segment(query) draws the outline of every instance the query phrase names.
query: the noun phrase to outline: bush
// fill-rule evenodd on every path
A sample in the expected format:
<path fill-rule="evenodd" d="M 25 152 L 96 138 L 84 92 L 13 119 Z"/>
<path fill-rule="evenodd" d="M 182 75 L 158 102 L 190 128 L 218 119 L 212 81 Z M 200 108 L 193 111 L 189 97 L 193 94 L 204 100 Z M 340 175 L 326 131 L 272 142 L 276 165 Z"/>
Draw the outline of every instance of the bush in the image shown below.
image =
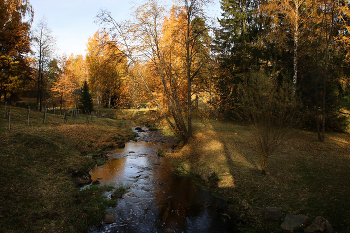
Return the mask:
<path fill-rule="evenodd" d="M 291 127 L 297 123 L 298 113 L 298 106 L 300 106 L 298 99 L 294 94 L 292 86 L 286 82 L 279 83 L 275 77 L 269 77 L 263 72 L 259 71 L 251 74 L 248 80 L 247 80 L 241 84 L 239 90 L 242 103 L 240 117 L 251 125 L 252 129 L 252 137 L 256 146 L 257 151 L 259 155 L 261 170 L 264 175 L 265 173 L 269 156 L 275 152 L 291 135 Z"/>

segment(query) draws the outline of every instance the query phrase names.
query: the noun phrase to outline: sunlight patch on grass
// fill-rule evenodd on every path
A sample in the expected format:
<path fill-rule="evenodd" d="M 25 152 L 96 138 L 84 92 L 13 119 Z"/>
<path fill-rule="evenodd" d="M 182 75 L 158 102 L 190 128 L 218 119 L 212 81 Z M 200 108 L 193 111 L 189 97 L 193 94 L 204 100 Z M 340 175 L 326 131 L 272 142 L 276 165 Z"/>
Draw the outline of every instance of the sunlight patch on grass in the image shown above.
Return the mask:
<path fill-rule="evenodd" d="M 329 136 L 328 138 L 341 147 L 349 146 L 350 144 L 349 139 L 344 137 L 339 137 L 338 135 L 336 136 Z"/>
<path fill-rule="evenodd" d="M 220 180 L 218 183 L 218 187 L 221 188 L 234 188 L 235 186 L 234 180 L 233 176 L 229 173 L 225 173 L 225 174 L 219 176 L 219 180 Z"/>
<path fill-rule="evenodd" d="M 223 151 L 224 147 L 224 146 L 220 141 L 216 140 L 211 140 L 207 142 L 206 143 L 203 148 L 203 150 L 206 150 L 219 153 Z"/>

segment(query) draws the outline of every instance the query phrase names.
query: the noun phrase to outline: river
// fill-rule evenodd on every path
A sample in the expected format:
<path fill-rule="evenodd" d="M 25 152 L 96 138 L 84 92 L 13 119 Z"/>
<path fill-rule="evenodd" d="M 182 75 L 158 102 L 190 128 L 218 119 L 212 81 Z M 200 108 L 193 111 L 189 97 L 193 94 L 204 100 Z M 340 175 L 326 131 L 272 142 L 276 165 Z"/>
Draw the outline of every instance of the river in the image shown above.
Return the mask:
<path fill-rule="evenodd" d="M 102 185 L 111 185 L 115 187 L 126 187 L 127 191 L 118 202 L 117 206 L 107 209 L 108 213 L 116 218 L 116 222 L 109 224 L 103 223 L 100 228 L 96 228 L 90 231 L 91 233 L 110 232 L 142 233 L 169 232 L 186 232 L 190 233 L 198 232 L 202 233 L 221 232 L 239 232 L 233 221 L 227 216 L 226 202 L 220 199 L 214 197 L 207 191 L 196 185 L 190 177 L 181 177 L 172 172 L 173 165 L 169 159 L 157 156 L 157 150 L 162 149 L 171 150 L 171 146 L 177 142 L 172 138 L 162 136 L 159 131 L 150 131 L 146 128 L 142 128 L 139 133 L 140 137 L 136 138 L 136 141 L 127 142 L 125 148 L 107 151 L 110 159 L 106 164 L 94 168 L 90 173 L 93 180 L 99 180 Z M 105 193 L 110 197 L 111 193 Z"/>

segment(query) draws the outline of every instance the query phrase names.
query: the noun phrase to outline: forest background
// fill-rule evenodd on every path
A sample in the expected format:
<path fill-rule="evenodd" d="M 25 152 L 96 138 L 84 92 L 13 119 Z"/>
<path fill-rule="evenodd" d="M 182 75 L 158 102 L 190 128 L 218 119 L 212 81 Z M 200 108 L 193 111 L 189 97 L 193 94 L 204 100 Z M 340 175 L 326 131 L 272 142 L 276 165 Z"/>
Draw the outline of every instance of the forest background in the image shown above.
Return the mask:
<path fill-rule="evenodd" d="M 96 103 L 95 108 L 126 108 L 143 106 L 156 107 L 166 119 L 173 131 L 185 142 L 192 137 L 191 117 L 193 111 L 221 118 L 226 117 L 247 121 L 254 125 L 277 124 L 276 119 L 284 119 L 280 124 L 317 131 L 319 141 L 324 141 L 325 130 L 346 131 L 347 125 L 349 100 L 349 3 L 343 0 L 335 1 L 322 0 L 231 1 L 221 0 L 222 16 L 218 19 L 219 27 L 205 15 L 204 10 L 210 2 L 203 0 L 183 1 L 176 3 L 169 9 L 154 0 L 148 1 L 137 7 L 129 20 L 117 22 L 108 10 L 100 10 L 96 22 L 102 27 L 88 39 L 86 55 L 54 56 L 55 42 L 52 32 L 44 18 L 33 29 L 32 24 L 34 12 L 29 1 L 11 1 L 1 0 L 0 97 L 5 103 L 31 107 L 41 111 L 46 108 L 59 108 L 60 113 L 68 108 L 78 109 L 82 107 L 80 99 L 84 82 Z"/>

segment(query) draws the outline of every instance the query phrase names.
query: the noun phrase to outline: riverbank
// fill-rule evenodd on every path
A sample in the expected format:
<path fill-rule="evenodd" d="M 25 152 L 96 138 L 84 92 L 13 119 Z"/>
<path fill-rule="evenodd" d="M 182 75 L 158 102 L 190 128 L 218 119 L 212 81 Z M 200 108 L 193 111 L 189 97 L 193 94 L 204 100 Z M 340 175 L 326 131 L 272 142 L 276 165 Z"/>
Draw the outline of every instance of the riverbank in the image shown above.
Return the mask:
<path fill-rule="evenodd" d="M 67 114 L 67 121 L 63 121 L 63 115 L 47 114 L 45 124 L 43 123 L 45 114 L 31 110 L 30 117 L 30 123 L 28 127 L 27 110 L 11 106 L 11 132 L 8 128 L 8 120 L 2 114 L 0 124 L 0 204 L 0 232 L 87 232 L 92 225 L 100 222 L 104 214 L 105 202 L 103 196 L 103 189 L 94 188 L 81 193 L 71 177 L 72 170 L 86 171 L 97 162 L 90 156 L 108 147 L 116 145 L 120 142 L 127 141 L 132 137 L 132 132 L 126 121 L 100 117 L 88 118 L 83 115 L 76 118 Z M 5 106 L 1 105 L 1 110 Z"/>
<path fill-rule="evenodd" d="M 299 130 L 289 142 L 269 159 L 266 176 L 261 174 L 257 154 L 250 138 L 249 127 L 229 122 L 224 122 L 196 120 L 193 125 L 195 130 L 194 137 L 189 143 L 175 153 L 169 155 L 178 166 L 178 172 L 195 176 L 201 184 L 209 189 L 216 195 L 228 201 L 231 205 L 231 209 L 242 221 L 242 232 L 286 232 L 280 228 L 283 219 L 286 214 L 304 214 L 310 217 L 306 225 L 310 225 L 316 216 L 322 216 L 328 220 L 336 232 L 350 232 L 350 204 L 349 200 L 350 186 L 349 170 L 350 166 L 350 134 L 332 133 L 327 133 L 325 143 L 318 142 L 316 133 Z M 277 221 L 265 221 L 263 217 L 265 208 L 269 206 L 282 208 L 282 218 Z M 293 232 L 305 232 L 301 229 Z"/>

